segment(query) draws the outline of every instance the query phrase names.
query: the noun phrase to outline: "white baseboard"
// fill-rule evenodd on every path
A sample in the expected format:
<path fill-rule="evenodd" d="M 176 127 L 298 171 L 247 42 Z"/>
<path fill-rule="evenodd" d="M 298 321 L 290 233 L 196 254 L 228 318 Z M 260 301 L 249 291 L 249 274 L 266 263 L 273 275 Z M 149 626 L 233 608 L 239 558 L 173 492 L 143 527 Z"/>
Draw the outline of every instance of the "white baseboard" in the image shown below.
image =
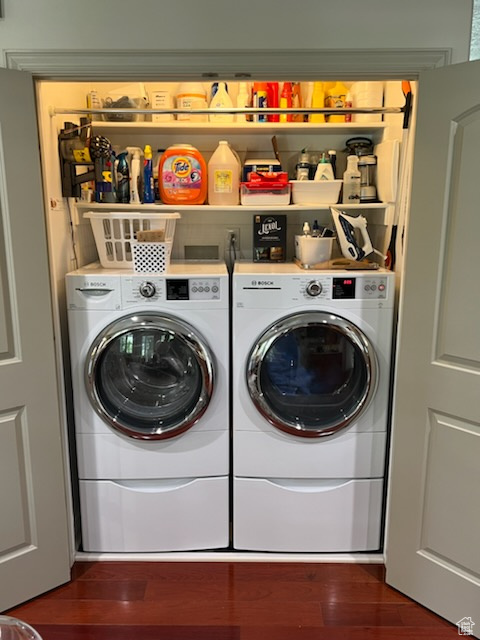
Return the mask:
<path fill-rule="evenodd" d="M 209 551 L 207 552 L 178 552 L 156 553 L 102 553 L 76 552 L 75 561 L 120 561 L 171 562 L 253 562 L 330 563 L 384 564 L 384 553 L 341 553 L 337 554 L 301 553 L 268 553 L 225 551 Z"/>

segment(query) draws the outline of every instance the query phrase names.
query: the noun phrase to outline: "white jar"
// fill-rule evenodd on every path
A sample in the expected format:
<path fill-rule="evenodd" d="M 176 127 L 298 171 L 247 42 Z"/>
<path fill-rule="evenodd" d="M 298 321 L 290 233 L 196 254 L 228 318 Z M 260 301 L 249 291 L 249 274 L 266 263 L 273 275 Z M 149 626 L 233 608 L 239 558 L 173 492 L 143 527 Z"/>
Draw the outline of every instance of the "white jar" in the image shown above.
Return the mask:
<path fill-rule="evenodd" d="M 205 90 L 202 83 L 187 82 L 180 84 L 176 95 L 177 109 L 183 109 L 187 111 L 191 109 L 207 109 L 207 99 Z M 196 114 L 186 113 L 177 115 L 177 120 L 197 122 L 206 122 L 208 119 L 206 114 Z"/>

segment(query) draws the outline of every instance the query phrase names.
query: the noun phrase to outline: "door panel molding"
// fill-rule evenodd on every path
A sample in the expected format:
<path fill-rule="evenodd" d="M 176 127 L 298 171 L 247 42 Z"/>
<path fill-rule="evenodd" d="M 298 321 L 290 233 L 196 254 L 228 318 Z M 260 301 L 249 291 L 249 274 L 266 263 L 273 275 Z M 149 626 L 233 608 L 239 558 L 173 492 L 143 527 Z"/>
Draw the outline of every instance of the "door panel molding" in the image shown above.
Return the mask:
<path fill-rule="evenodd" d="M 37 77 L 46 79 L 93 80 L 138 79 L 140 74 L 143 80 L 200 80 L 209 81 L 219 77 L 228 79 L 247 80 L 251 77 L 266 75 L 272 78 L 285 78 L 294 74 L 299 81 L 313 79 L 321 72 L 322 78 L 335 77 L 378 79 L 397 79 L 416 78 L 421 71 L 445 66 L 451 63 L 452 53 L 451 48 L 419 49 L 395 49 L 257 50 L 210 50 L 196 51 L 174 50 L 54 50 L 25 50 L 5 51 L 6 68 L 28 71 Z"/>

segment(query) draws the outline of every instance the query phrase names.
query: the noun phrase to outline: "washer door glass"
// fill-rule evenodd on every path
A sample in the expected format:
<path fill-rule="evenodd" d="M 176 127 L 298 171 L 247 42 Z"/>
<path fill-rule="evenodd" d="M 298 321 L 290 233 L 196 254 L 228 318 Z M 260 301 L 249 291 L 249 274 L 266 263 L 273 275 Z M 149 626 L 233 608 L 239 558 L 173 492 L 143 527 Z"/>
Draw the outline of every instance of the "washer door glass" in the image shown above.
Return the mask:
<path fill-rule="evenodd" d="M 186 323 L 160 314 L 151 313 L 128 316 L 112 323 L 98 336 L 90 348 L 86 363 L 86 384 L 90 399 L 96 411 L 110 426 L 131 437 L 145 439 L 164 439 L 180 434 L 195 424 L 204 413 L 211 399 L 214 383 L 214 363 L 213 356 L 206 342 Z"/>
<path fill-rule="evenodd" d="M 367 338 L 354 324 L 338 316 L 324 312 L 305 312 L 290 316 L 271 326 L 258 340 L 251 352 L 247 364 L 247 384 L 251 398 L 259 412 L 273 425 L 283 431 L 297 436 L 310 437 L 327 436 L 347 427 L 366 410 L 375 392 L 377 380 L 377 362 L 373 348 Z"/>

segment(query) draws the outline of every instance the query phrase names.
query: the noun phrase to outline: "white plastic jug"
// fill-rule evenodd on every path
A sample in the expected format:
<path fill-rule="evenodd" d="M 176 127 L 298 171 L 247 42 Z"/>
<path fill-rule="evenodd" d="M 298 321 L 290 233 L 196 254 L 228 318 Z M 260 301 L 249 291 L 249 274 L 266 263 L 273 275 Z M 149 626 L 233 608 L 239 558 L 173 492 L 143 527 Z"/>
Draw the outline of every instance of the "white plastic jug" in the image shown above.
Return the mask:
<path fill-rule="evenodd" d="M 235 205 L 239 204 L 239 199 L 240 163 L 237 156 L 231 148 L 227 141 L 221 140 L 208 163 L 208 202 L 212 205 Z"/>
<path fill-rule="evenodd" d="M 225 82 L 218 82 L 218 88 L 211 101 L 209 107 L 211 109 L 223 109 L 233 107 L 233 102 L 227 91 Z M 234 122 L 234 114 L 223 113 L 225 114 L 209 114 L 209 121 L 216 122 Z"/>

